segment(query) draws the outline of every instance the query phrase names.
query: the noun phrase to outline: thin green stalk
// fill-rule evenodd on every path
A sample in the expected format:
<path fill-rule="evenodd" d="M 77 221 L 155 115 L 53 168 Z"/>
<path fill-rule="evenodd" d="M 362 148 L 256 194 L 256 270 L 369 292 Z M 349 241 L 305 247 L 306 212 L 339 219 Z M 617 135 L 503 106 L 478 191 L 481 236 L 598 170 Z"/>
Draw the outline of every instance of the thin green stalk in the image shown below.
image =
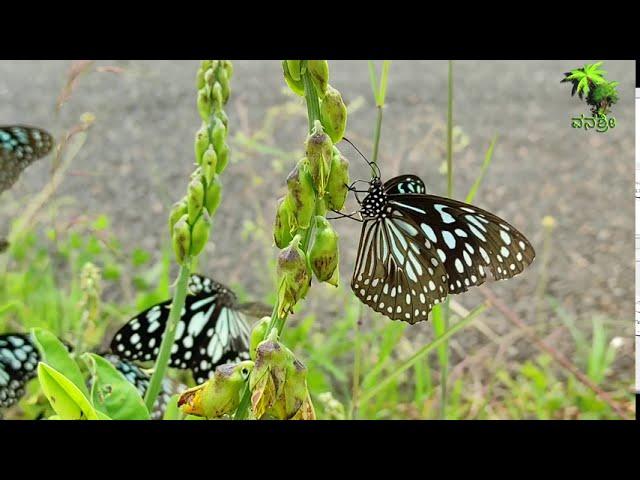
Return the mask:
<path fill-rule="evenodd" d="M 185 303 L 190 273 L 190 259 L 186 258 L 180 270 L 167 325 L 164 333 L 154 371 L 144 398 L 148 410 L 152 411 L 154 405 L 162 383 L 169 361 L 171 354 L 171 350 L 174 343 L 176 330 L 180 319 L 181 313 Z"/>
<path fill-rule="evenodd" d="M 453 93 L 453 62 L 449 60 L 448 67 L 448 81 L 447 136 L 447 194 L 449 198 L 453 197 Z M 440 415 L 441 419 L 446 419 L 447 394 L 448 372 L 449 361 L 448 350 L 448 342 L 443 342 L 439 350 L 440 376 Z M 448 329 L 450 312 L 449 299 L 447 298 L 442 307 L 442 326 L 444 330 Z"/>
<path fill-rule="evenodd" d="M 452 336 L 466 326 L 487 308 L 487 304 L 483 303 L 470 312 L 467 316 L 430 343 L 421 348 L 409 358 L 403 362 L 397 367 L 393 369 L 391 374 L 378 383 L 371 389 L 361 394 L 359 404 L 361 405 L 372 398 L 386 387 L 391 382 L 395 380 L 405 371 L 413 366 L 426 355 L 448 340 Z"/>
<path fill-rule="evenodd" d="M 348 419 L 355 419 L 356 414 L 360 389 L 361 357 L 362 357 L 362 345 L 360 331 L 360 325 L 362 313 L 362 309 L 359 301 L 356 318 L 356 324 L 354 330 L 354 360 L 353 364 L 352 395 Z"/>
<path fill-rule="evenodd" d="M 373 151 L 372 162 L 377 164 L 378 155 L 379 149 L 379 143 L 381 132 L 382 121 L 383 115 L 383 106 L 378 106 L 377 119 L 375 131 L 374 136 L 374 146 Z"/>

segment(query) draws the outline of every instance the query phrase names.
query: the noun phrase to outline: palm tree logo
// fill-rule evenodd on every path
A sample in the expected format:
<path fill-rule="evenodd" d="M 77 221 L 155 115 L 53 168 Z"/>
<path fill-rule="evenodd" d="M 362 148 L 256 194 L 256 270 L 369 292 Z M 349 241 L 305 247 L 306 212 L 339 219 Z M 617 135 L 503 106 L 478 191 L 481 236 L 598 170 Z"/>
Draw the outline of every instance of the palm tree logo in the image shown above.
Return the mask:
<path fill-rule="evenodd" d="M 618 93 L 616 88 L 619 83 L 614 81 L 610 82 L 606 80 L 605 76 L 607 72 L 600 68 L 604 62 L 599 62 L 592 64 L 586 64 L 581 68 L 575 69 L 565 73 L 561 83 L 568 82 L 572 82 L 572 90 L 571 95 L 573 96 L 577 93 L 580 99 L 585 101 L 590 107 L 591 113 L 595 116 L 603 117 L 609 114 L 613 104 L 617 103 L 618 99 Z"/>

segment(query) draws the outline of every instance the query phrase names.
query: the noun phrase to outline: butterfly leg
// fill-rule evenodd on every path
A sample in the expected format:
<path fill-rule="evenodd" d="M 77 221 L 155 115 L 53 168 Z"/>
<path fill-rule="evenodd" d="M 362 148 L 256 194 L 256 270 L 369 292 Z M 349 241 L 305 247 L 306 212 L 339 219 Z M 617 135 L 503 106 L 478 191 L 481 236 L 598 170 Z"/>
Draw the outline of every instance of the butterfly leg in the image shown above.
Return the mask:
<path fill-rule="evenodd" d="M 345 218 L 349 218 L 353 220 L 355 220 L 362 223 L 362 219 L 353 216 L 360 213 L 358 212 L 360 211 L 355 211 L 349 214 L 345 214 L 336 210 L 331 209 L 331 211 L 339 215 L 338 217 L 327 217 L 328 220 L 332 220 Z"/>

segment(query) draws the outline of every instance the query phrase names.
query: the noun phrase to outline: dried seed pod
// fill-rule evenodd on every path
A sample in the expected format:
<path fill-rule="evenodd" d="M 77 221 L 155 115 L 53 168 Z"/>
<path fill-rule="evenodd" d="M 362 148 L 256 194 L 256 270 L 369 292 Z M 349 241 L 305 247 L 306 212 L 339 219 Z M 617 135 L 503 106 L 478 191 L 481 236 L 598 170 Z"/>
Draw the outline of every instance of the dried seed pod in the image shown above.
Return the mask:
<path fill-rule="evenodd" d="M 177 404 L 184 413 L 209 418 L 220 418 L 234 413 L 239 404 L 242 388 L 254 367 L 254 361 L 244 361 L 236 364 L 225 364 L 217 367 L 212 378 L 203 384 L 187 390 L 181 395 Z"/>
<path fill-rule="evenodd" d="M 349 162 L 336 147 L 333 147 L 333 152 L 331 170 L 327 183 L 326 192 L 327 206 L 331 209 L 338 211 L 342 209 L 344 206 L 348 192 L 348 184 L 350 183 L 349 170 Z"/>
<path fill-rule="evenodd" d="M 316 88 L 319 97 L 324 98 L 327 89 L 329 76 L 329 69 L 327 60 L 307 60 L 307 70 Z"/>
<path fill-rule="evenodd" d="M 293 219 L 293 208 L 289 199 L 289 196 L 283 196 L 278 201 L 277 211 L 274 226 L 274 242 L 278 248 L 284 248 L 289 244 L 293 237 L 290 219 Z"/>
<path fill-rule="evenodd" d="M 278 304 L 279 308 L 278 314 L 282 316 L 291 311 L 297 302 L 305 297 L 311 282 L 311 274 L 308 267 L 305 254 L 299 246 L 301 237 L 299 233 L 293 239 L 287 248 L 283 249 L 278 256 L 277 271 L 280 280 L 279 285 L 279 300 Z"/>
<path fill-rule="evenodd" d="M 332 228 L 329 222 L 323 216 L 316 216 L 316 232 L 313 245 L 310 251 L 309 256 L 311 267 L 317 279 L 323 282 L 329 282 L 332 278 L 338 266 L 339 260 L 338 235 Z"/>
<path fill-rule="evenodd" d="M 288 195 L 290 204 L 292 208 L 295 220 L 296 226 L 303 229 L 309 228 L 310 222 L 315 210 L 315 194 L 308 161 L 306 158 L 299 161 L 295 168 L 291 171 L 287 178 Z"/>
<path fill-rule="evenodd" d="M 319 198 L 323 198 L 330 171 L 333 153 L 333 146 L 330 137 L 325 133 L 320 121 L 316 120 L 312 132 L 307 138 L 305 144 L 306 152 L 306 156 L 309 162 L 309 167 Z"/>
<path fill-rule="evenodd" d="M 325 95 L 321 103 L 320 111 L 322 122 L 326 132 L 330 137 L 334 144 L 342 140 L 346 128 L 347 118 L 347 109 L 345 104 L 339 91 L 328 85 Z"/>
<path fill-rule="evenodd" d="M 288 65 L 286 60 L 282 60 L 282 64 L 285 81 L 291 90 L 296 94 L 300 96 L 304 96 L 304 85 L 301 79 L 295 80 L 292 76 L 289 70 Z"/>

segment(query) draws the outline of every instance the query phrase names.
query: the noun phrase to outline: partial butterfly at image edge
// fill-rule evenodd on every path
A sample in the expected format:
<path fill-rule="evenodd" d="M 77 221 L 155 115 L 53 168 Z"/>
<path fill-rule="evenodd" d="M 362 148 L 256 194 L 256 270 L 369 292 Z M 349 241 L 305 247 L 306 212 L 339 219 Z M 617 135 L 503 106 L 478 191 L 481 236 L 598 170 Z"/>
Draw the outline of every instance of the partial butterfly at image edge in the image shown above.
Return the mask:
<path fill-rule="evenodd" d="M 23 125 L 10 125 L 6 126 L 0 126 L 0 193 L 12 187 L 22 172 L 32 163 L 36 160 L 45 156 L 50 152 L 54 144 L 54 140 L 51 134 L 40 128 Z"/>

